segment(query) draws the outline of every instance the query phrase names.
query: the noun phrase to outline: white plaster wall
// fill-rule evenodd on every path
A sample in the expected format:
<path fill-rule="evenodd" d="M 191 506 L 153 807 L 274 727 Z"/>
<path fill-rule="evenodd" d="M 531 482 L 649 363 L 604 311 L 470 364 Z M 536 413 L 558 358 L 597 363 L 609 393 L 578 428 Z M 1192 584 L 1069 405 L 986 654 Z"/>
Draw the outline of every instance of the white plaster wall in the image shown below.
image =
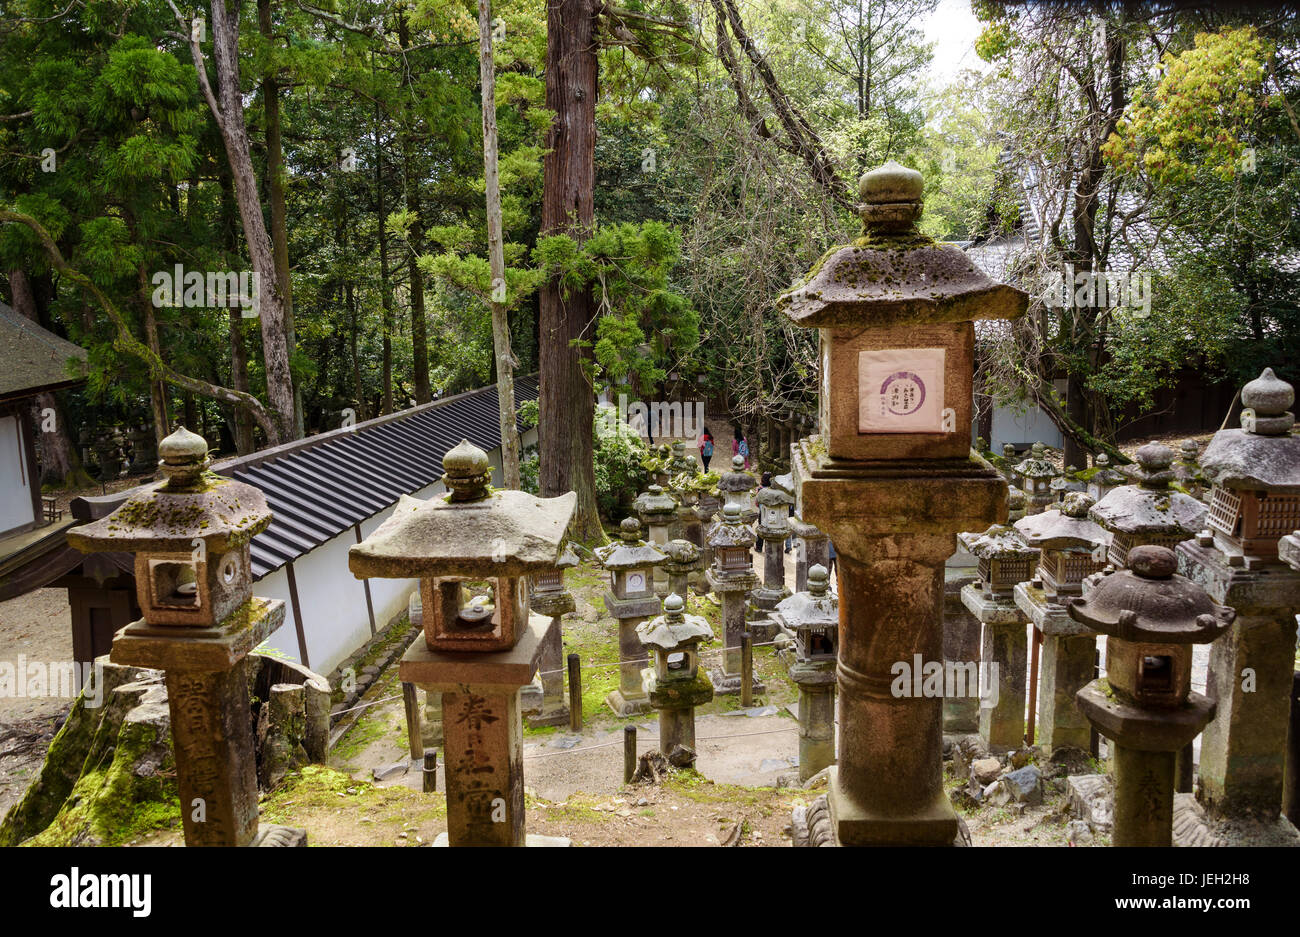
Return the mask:
<path fill-rule="evenodd" d="M 355 578 L 347 566 L 348 549 L 357 542 L 354 530 L 348 530 L 293 562 L 310 665 L 316 673 L 326 674 L 372 637 L 363 581 Z M 280 568 L 254 584 L 255 595 L 285 601 L 286 615 L 284 623 L 266 643 L 297 661 L 301 661 L 286 568 Z M 369 579 L 376 629 L 382 629 L 389 621 L 406 611 L 410 594 L 419 586 L 416 579 Z M 391 515 L 392 505 L 361 522 L 362 537 L 367 537 Z M 414 497 L 427 500 L 446 491 L 440 480 L 414 493 Z M 495 482 L 501 479 L 500 449 L 489 452 Z M 531 430 L 520 439 L 523 446 L 536 443 L 536 430 Z"/>
<path fill-rule="evenodd" d="M 25 452 L 22 443 L 21 428 L 15 415 L 0 416 L 0 534 L 33 523 L 32 492 L 32 481 L 27 470 Z"/>

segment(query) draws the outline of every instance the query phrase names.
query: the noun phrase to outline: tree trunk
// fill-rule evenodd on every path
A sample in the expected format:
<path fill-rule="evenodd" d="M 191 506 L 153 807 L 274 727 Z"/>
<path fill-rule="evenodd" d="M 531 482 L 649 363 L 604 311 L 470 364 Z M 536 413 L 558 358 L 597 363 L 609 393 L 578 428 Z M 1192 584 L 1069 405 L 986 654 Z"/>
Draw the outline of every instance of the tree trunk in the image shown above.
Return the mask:
<path fill-rule="evenodd" d="M 267 161 L 266 165 L 267 187 L 269 192 L 272 248 L 277 278 L 283 300 L 284 329 L 288 354 L 291 359 L 296 347 L 296 335 L 291 278 L 288 256 L 285 185 L 281 128 L 282 124 L 278 98 L 279 85 L 274 74 L 265 76 L 261 86 L 265 115 Z M 296 381 L 294 387 L 294 416 L 295 438 L 301 438 L 305 435 L 302 390 Z M 270 41 L 273 32 L 270 0 L 258 0 L 259 32 Z"/>
<path fill-rule="evenodd" d="M 34 396 L 32 403 L 37 454 L 42 473 L 41 482 L 67 487 L 89 487 L 94 482 L 85 471 L 71 437 L 64 410 L 54 392 L 45 392 Z M 41 324 L 35 293 L 26 272 L 15 268 L 8 273 L 14 310 L 37 325 Z M 51 416 L 53 425 L 49 425 Z"/>
<path fill-rule="evenodd" d="M 588 289 L 563 294 L 557 282 L 551 280 L 540 291 L 540 357 L 541 385 L 539 419 L 540 485 L 543 496 L 557 496 L 571 490 L 577 493 L 577 506 L 570 533 L 583 543 L 603 539 L 595 496 L 593 454 L 594 393 L 582 364 L 591 354 L 574 343 L 581 338 L 590 341 L 595 308 Z M 595 108 L 598 85 L 597 45 L 594 36 L 596 12 L 594 0 L 553 0 L 548 5 L 546 81 L 546 106 L 556 115 L 549 132 L 544 167 L 544 190 L 540 234 L 547 235 L 566 233 L 581 241 L 589 236 L 594 220 L 594 168 Z"/>
<path fill-rule="evenodd" d="M 238 41 L 238 16 L 228 16 L 225 0 L 211 0 L 213 54 L 218 86 L 215 94 L 211 88 L 198 43 L 191 33 L 191 49 L 199 81 L 219 129 L 230 168 L 250 262 L 259 281 L 259 310 L 268 401 L 275 431 L 267 443 L 272 446 L 296 437 L 293 381 L 290 371 L 283 296 L 280 289 L 271 242 L 261 208 L 244 117 L 239 76 Z"/>
<path fill-rule="evenodd" d="M 420 211 L 419 180 L 412 153 L 414 146 L 412 128 L 408 125 L 403 132 L 402 148 L 405 183 L 405 207 L 414 220 L 410 229 L 408 269 L 410 281 L 410 305 L 413 376 L 416 405 L 427 403 L 432 399 L 430 382 L 423 277 L 417 262 L 422 246 Z M 403 50 L 410 46 L 409 25 L 405 14 L 399 14 L 399 42 Z M 410 85 L 411 74 L 409 67 L 404 66 L 403 87 Z M 413 115 L 407 119 L 415 120 Z"/>
<path fill-rule="evenodd" d="M 380 415 L 393 412 L 392 334 L 394 325 L 393 316 L 393 299 L 389 277 L 388 254 L 388 242 L 386 230 L 386 208 L 382 164 L 382 152 L 379 135 L 380 109 L 377 102 L 375 106 L 374 142 L 377 218 L 382 315 L 382 362 Z"/>
<path fill-rule="evenodd" d="M 491 284 L 490 298 L 499 405 L 499 423 L 502 442 L 502 460 L 505 488 L 520 489 L 520 445 L 516 419 L 513 377 L 514 359 L 511 347 L 507 313 L 501 203 L 499 186 L 494 64 L 493 60 L 490 0 L 479 0 L 480 67 L 484 148 L 486 207 Z"/>

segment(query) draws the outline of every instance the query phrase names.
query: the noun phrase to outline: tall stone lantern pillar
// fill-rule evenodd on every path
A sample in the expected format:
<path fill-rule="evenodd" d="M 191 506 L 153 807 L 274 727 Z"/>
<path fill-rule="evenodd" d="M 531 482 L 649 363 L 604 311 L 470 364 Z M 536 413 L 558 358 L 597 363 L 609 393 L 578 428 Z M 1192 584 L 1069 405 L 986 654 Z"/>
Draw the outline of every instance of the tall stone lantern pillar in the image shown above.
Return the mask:
<path fill-rule="evenodd" d="M 799 687 L 799 780 L 803 782 L 835 761 L 834 717 L 835 713 L 836 651 L 839 616 L 837 598 L 829 592 L 829 575 L 825 567 L 815 565 L 809 572 L 809 591 L 795 593 L 778 604 L 773 614 L 779 625 L 795 634 L 795 660 L 789 669 L 789 675 Z"/>
<path fill-rule="evenodd" d="M 669 557 L 653 543 L 643 542 L 640 538 L 640 526 L 637 519 L 628 517 L 621 523 L 620 541 L 598 548 L 595 552 L 598 559 L 610 574 L 610 589 L 604 597 L 606 611 L 618 621 L 620 661 L 620 685 L 606 697 L 606 703 L 617 716 L 628 716 L 648 711 L 650 704 L 643 688 L 641 674 L 646 658 L 644 649 L 636 633 L 637 626 L 661 610 L 654 589 L 654 573 Z"/>
<path fill-rule="evenodd" d="M 676 524 L 677 512 L 677 503 L 660 485 L 651 485 L 643 496 L 638 500 L 637 509 L 642 526 L 647 530 L 647 541 L 662 551 L 672 536 L 672 528 Z M 665 598 L 669 592 L 667 573 L 661 566 L 656 565 L 653 574 L 653 585 L 656 596 Z"/>
<path fill-rule="evenodd" d="M 753 571 L 751 551 L 754 541 L 753 532 L 742 522 L 740 505 L 732 503 L 724 506 L 722 521 L 716 525 L 709 541 L 713 550 L 714 562 L 706 574 L 708 585 L 720 597 L 724 640 L 722 664 L 709 673 L 718 694 L 740 693 L 742 670 L 742 642 L 746 629 L 747 594 L 758 585 L 758 578 Z M 752 686 L 755 693 L 763 693 L 765 689 L 754 674 Z"/>
<path fill-rule="evenodd" d="M 1192 644 L 1212 642 L 1233 623 L 1234 610 L 1214 603 L 1201 587 L 1176 573 L 1177 560 L 1172 550 L 1157 546 L 1136 546 L 1129 553 L 1129 568 L 1119 573 L 1109 568 L 1084 598 L 1069 598 L 1068 614 L 1087 628 L 1107 635 L 1107 678 L 1093 681 L 1078 692 L 1077 703 L 1090 723 L 1115 743 L 1114 846 L 1171 846 L 1176 753 L 1192 740 L 1214 715 L 1215 701 L 1191 690 Z"/>
<path fill-rule="evenodd" d="M 1038 691 L 1038 745 L 1049 758 L 1058 747 L 1089 751 L 1092 727 L 1075 705 L 1076 693 L 1093 679 L 1096 665 L 1096 634 L 1068 613 L 1066 606 L 1072 597 L 1081 595 L 1083 579 L 1102 569 L 1111 534 L 1087 517 L 1094 501 L 1082 492 L 1071 492 L 1058 510 L 1050 510 L 1023 518 L 1014 527 L 1027 544 L 1041 552 L 1035 578 L 1015 585 L 1015 601 L 1042 637 L 1041 673 Z"/>
<path fill-rule="evenodd" d="M 182 427 L 158 445 L 164 481 L 142 489 L 105 518 L 68 530 L 69 544 L 83 552 L 134 552 L 138 602 L 144 616 L 115 635 L 110 656 L 112 663 L 165 670 L 185 842 L 189 846 L 244 846 L 306 840 L 304 832 L 263 827 L 259 836 L 257 776 L 249 698 L 247 655 L 284 623 L 284 602 L 251 595 L 250 542 L 273 518 L 259 489 L 206 471 L 210 462 L 206 440 Z"/>
<path fill-rule="evenodd" d="M 812 566 L 817 565 L 829 568 L 829 553 L 830 541 L 826 534 L 814 526 L 803 521 L 799 515 L 789 519 L 792 532 L 796 540 L 795 583 L 794 592 L 807 591 L 808 573 Z"/>
<path fill-rule="evenodd" d="M 1218 701 L 1218 713 L 1203 734 L 1197 797 L 1213 819 L 1257 819 L 1267 824 L 1276 821 L 1282 804 L 1283 777 L 1296 644 L 1296 615 L 1300 610 L 1300 574 L 1279 560 L 1279 540 L 1300 524 L 1300 437 L 1292 435 L 1294 390 L 1268 370 L 1242 389 L 1242 428 L 1218 431 L 1201 457 L 1202 472 L 1212 485 L 1208 523 L 1211 533 L 1178 545 L 1179 566 L 1183 574 L 1205 587 L 1215 601 L 1235 608 L 1238 616 L 1229 634 L 1211 648 L 1207 692 Z"/>
<path fill-rule="evenodd" d="M 530 606 L 533 611 L 551 618 L 552 626 L 538 656 L 538 672 L 533 685 L 521 690 L 521 706 L 526 715 L 529 725 L 535 727 L 568 724 L 569 711 L 564 689 L 564 665 L 562 631 L 562 616 L 576 609 L 575 599 L 565 585 L 564 571 L 578 565 L 579 559 L 567 543 L 554 568 L 534 574 Z"/>
<path fill-rule="evenodd" d="M 1013 527 L 995 525 L 981 534 L 961 533 L 957 538 L 978 563 L 978 579 L 962 588 L 960 595 L 964 606 L 982 623 L 981 666 L 988 681 L 996 684 L 996 693 L 980 699 L 979 733 L 985 745 L 992 751 L 1001 752 L 1020 748 L 1025 738 L 1025 704 L 1028 645 L 1025 613 L 1015 603 L 1015 587 L 1033 576 L 1040 551 L 1026 544 Z"/>
<path fill-rule="evenodd" d="M 555 622 L 530 611 L 525 577 L 556 569 L 576 500 L 573 493 L 545 500 L 519 490 L 490 491 L 490 467 L 486 452 L 464 440 L 442 457 L 448 495 L 424 501 L 403 495 L 390 517 L 362 542 L 349 549 L 349 568 L 357 578 L 420 578 L 423 640 L 412 643 L 399 664 L 400 679 L 442 696 L 446 766 L 447 840 L 451 846 L 525 846 L 520 688 L 530 684 Z M 491 594 L 482 592 L 482 582 L 488 582 Z"/>
<path fill-rule="evenodd" d="M 942 697 L 894 696 L 895 664 L 911 665 L 916 655 L 941 667 L 944 562 L 954 551 L 957 531 L 983 529 L 1006 515 L 1006 486 L 994 470 L 970 457 L 975 319 L 1019 317 L 1028 306 L 1025 293 L 990 281 L 958 248 L 938 246 L 915 229 L 922 207 L 921 174 L 892 162 L 862 177 L 864 234 L 856 242 L 828 253 L 806 282 L 778 300 L 796 326 L 819 330 L 820 366 L 819 436 L 800 441 L 792 456 L 805 519 L 827 533 L 837 548 L 841 629 L 838 661 L 839 763 L 830 769 L 829 813 L 810 809 L 808 817 L 827 817 L 836 841 L 845 845 L 905 844 L 950 845 L 959 837 L 959 821 L 942 787 Z"/>

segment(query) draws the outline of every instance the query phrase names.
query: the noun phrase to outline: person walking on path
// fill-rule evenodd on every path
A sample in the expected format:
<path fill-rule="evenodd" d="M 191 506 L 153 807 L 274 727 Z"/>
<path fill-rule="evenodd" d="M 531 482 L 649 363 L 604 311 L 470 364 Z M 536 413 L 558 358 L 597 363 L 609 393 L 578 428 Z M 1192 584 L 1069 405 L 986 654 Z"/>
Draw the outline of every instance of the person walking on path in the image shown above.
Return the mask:
<path fill-rule="evenodd" d="M 714 450 L 714 441 L 707 426 L 706 425 L 697 441 L 697 445 L 705 473 L 709 471 L 709 466 Z"/>
<path fill-rule="evenodd" d="M 732 427 L 734 435 L 733 442 L 733 456 L 738 455 L 742 456 L 744 460 L 744 468 L 747 472 L 750 467 L 750 450 L 748 442 L 739 426 L 737 425 Z"/>

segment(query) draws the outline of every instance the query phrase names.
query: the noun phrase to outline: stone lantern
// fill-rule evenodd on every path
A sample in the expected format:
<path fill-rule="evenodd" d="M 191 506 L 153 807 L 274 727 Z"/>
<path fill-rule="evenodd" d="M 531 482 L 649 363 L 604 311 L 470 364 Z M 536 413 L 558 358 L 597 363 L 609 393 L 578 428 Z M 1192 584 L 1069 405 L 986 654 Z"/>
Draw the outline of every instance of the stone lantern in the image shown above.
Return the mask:
<path fill-rule="evenodd" d="M 525 846 L 520 688 L 530 684 L 555 622 L 542 615 L 530 613 L 525 577 L 555 571 L 576 500 L 573 492 L 547 500 L 516 490 L 491 491 L 489 459 L 484 451 L 464 440 L 442 457 L 447 495 L 423 501 L 403 495 L 390 517 L 362 542 L 349 549 L 349 568 L 357 578 L 420 578 L 424 640 L 414 642 L 400 661 L 399 679 L 441 696 L 445 753 L 448 842 L 453 845 Z M 484 581 L 492 585 L 491 595 L 475 594 Z"/>
<path fill-rule="evenodd" d="M 637 508 L 641 524 L 647 531 L 647 540 L 662 550 L 671 537 L 671 530 L 676 520 L 677 505 L 673 498 L 658 485 L 651 485 L 638 502 Z M 656 566 L 654 572 L 654 592 L 661 597 L 668 595 L 668 580 L 665 572 L 660 566 Z"/>
<path fill-rule="evenodd" d="M 1176 753 L 1189 744 L 1215 714 L 1215 701 L 1191 690 L 1192 644 L 1213 642 L 1231 625 L 1236 612 L 1214 603 L 1201 587 L 1176 573 L 1177 560 L 1172 550 L 1158 546 L 1135 546 L 1129 553 L 1129 568 L 1121 572 L 1108 571 L 1084 597 L 1070 599 L 1069 615 L 1087 628 L 1107 635 L 1106 678 L 1093 681 L 1077 693 L 1077 705 L 1098 732 L 1113 740 L 1115 785 L 1113 846 L 1171 846 L 1172 836 Z"/>
<path fill-rule="evenodd" d="M 1052 501 L 1056 503 L 1063 502 L 1066 496 L 1072 492 L 1087 493 L 1087 484 L 1077 479 L 1077 469 L 1073 466 L 1068 466 L 1064 473 L 1052 479 L 1050 483 L 1050 488 L 1052 495 Z"/>
<path fill-rule="evenodd" d="M 1058 748 L 1090 749 L 1091 727 L 1074 704 L 1077 692 L 1093 679 L 1096 665 L 1096 635 L 1068 614 L 1066 606 L 1072 597 L 1081 595 L 1084 578 L 1102 569 L 1110 534 L 1087 516 L 1094 501 L 1084 493 L 1071 492 L 1060 508 L 1020 519 L 1014 527 L 1028 545 L 1040 551 L 1036 577 L 1015 587 L 1015 603 L 1029 618 L 1042 639 L 1038 701 L 1038 746 L 1049 756 Z"/>
<path fill-rule="evenodd" d="M 745 459 L 737 454 L 732 461 L 732 469 L 722 475 L 717 487 L 723 498 L 723 510 L 730 505 L 735 505 L 739 510 L 741 523 L 750 524 L 757 518 L 757 512 L 753 506 L 753 490 L 758 483 L 752 475 L 744 470 Z"/>
<path fill-rule="evenodd" d="M 1117 568 L 1126 567 L 1128 550 L 1139 545 L 1157 545 L 1171 548 L 1198 532 L 1205 523 L 1206 506 L 1198 500 L 1171 488 L 1173 451 L 1163 445 L 1152 443 L 1138 449 L 1136 456 L 1140 471 L 1138 484 L 1124 485 L 1111 490 L 1093 506 L 1089 516 L 1112 534 L 1108 555 L 1109 562 Z"/>
<path fill-rule="evenodd" d="M 576 604 L 572 593 L 565 587 L 564 576 L 565 570 L 575 567 L 580 560 L 567 543 L 555 566 L 534 574 L 530 605 L 532 611 L 551 618 L 551 626 L 537 660 L 538 673 L 533 684 L 521 690 L 521 707 L 531 727 L 568 724 L 569 711 L 564 690 L 564 666 L 562 628 L 562 615 L 575 611 Z"/>
<path fill-rule="evenodd" d="M 698 546 L 686 539 L 673 539 L 664 545 L 663 550 L 667 557 L 661 566 L 667 573 L 669 594 L 675 593 L 682 597 L 686 595 L 690 578 L 700 568 L 702 552 Z"/>
<path fill-rule="evenodd" d="M 1238 614 L 1228 638 L 1212 646 L 1206 691 L 1218 702 L 1218 712 L 1202 738 L 1198 799 L 1214 821 L 1247 819 L 1287 826 L 1288 838 L 1295 839 L 1295 829 L 1277 817 L 1281 808 L 1289 706 L 1296 648 L 1296 615 L 1300 610 L 1300 574 L 1280 560 L 1279 542 L 1300 524 L 1300 437 L 1292 435 L 1294 390 L 1268 370 L 1242 389 L 1242 428 L 1218 431 L 1201 457 L 1202 472 L 1211 484 L 1208 532 L 1177 546 L 1180 572 L 1206 588 L 1214 601 L 1234 607 Z M 1245 842 L 1244 824 L 1230 823 L 1225 833 L 1229 842 Z"/>
<path fill-rule="evenodd" d="M 778 604 L 772 615 L 779 626 L 794 633 L 796 659 L 789 669 L 789 675 L 799 687 L 799 778 L 801 783 L 835 761 L 834 727 L 837 643 L 839 616 L 837 599 L 829 592 L 829 575 L 825 567 L 815 564 L 809 571 L 809 591 L 795 593 Z"/>
<path fill-rule="evenodd" d="M 808 572 L 814 564 L 829 568 L 830 541 L 826 534 L 813 525 L 806 523 L 799 515 L 788 519 L 795 542 L 796 557 L 795 566 L 795 591 L 806 591 Z"/>
<path fill-rule="evenodd" d="M 784 544 L 792 532 L 789 520 L 789 510 L 795 499 L 775 485 L 770 485 L 759 492 L 755 498 L 755 504 L 759 512 L 759 517 L 756 534 L 763 541 L 764 573 L 763 585 L 754 591 L 751 601 L 755 610 L 766 612 L 774 608 L 776 604 L 791 594 L 785 583 Z"/>
<path fill-rule="evenodd" d="M 961 827 L 942 786 L 942 697 L 897 696 L 890 690 L 897 664 L 918 655 L 941 667 L 943 563 L 954 552 L 956 531 L 982 529 L 1005 516 L 1006 486 L 988 464 L 971 459 L 975 319 L 1016 319 L 1027 307 L 1027 294 L 989 280 L 957 247 L 937 245 L 914 227 L 923 207 L 921 174 L 892 162 L 864 175 L 861 182 L 863 237 L 829 253 L 803 284 L 778 300 L 796 326 L 818 329 L 820 362 L 819 437 L 802 440 L 792 453 L 804 519 L 829 534 L 837 552 L 841 620 L 838 670 L 839 764 L 830 769 L 829 811 L 808 814 L 829 817 L 836 841 L 844 845 L 953 844 Z"/>
<path fill-rule="evenodd" d="M 724 639 L 723 662 L 711 674 L 715 691 L 721 694 L 739 693 L 741 684 L 741 644 L 746 631 L 746 595 L 758 585 L 758 579 L 753 570 L 751 552 L 755 536 L 743 521 L 739 504 L 732 503 L 724 506 L 722 520 L 715 527 L 709 541 L 714 557 L 713 565 L 706 574 L 708 585 L 721 599 Z M 763 693 L 765 688 L 754 675 L 754 693 Z"/>
<path fill-rule="evenodd" d="M 1020 486 L 1025 492 L 1028 498 L 1027 512 L 1032 515 L 1042 511 L 1056 499 L 1052 489 L 1052 482 L 1059 474 L 1053 463 L 1046 459 L 1045 448 L 1041 442 L 1035 442 L 1031 448 L 1030 455 L 1017 464 L 1014 469 Z"/>
<path fill-rule="evenodd" d="M 1018 748 L 1025 742 L 1025 701 L 1028 648 L 1025 614 L 1014 601 L 1015 586 L 1033 577 L 1039 551 L 1027 545 L 1014 528 L 996 524 L 981 534 L 961 533 L 957 539 L 978 562 L 979 580 L 962 588 L 961 597 L 963 604 L 983 625 L 981 664 L 989 680 L 996 680 L 997 694 L 990 700 L 981 699 L 979 715 L 979 733 L 988 749 L 1000 752 Z"/>
<path fill-rule="evenodd" d="M 1002 467 L 1000 471 L 1010 486 L 1018 486 L 1020 481 L 1015 471 L 1015 466 L 1018 460 L 1016 449 L 1012 443 L 1005 443 L 1002 448 Z"/>
<path fill-rule="evenodd" d="M 654 654 L 654 665 L 643 672 L 644 686 L 649 699 L 659 714 L 659 747 L 664 756 L 672 756 L 679 747 L 689 753 L 689 762 L 693 762 L 695 754 L 694 708 L 712 701 L 714 691 L 709 679 L 699 672 L 698 646 L 702 642 L 712 640 L 713 634 L 706 620 L 700 616 L 685 614 L 685 601 L 674 592 L 665 600 L 662 615 L 641 623 L 636 632 L 641 643 Z M 676 764 L 682 760 L 679 752 Z"/>
<path fill-rule="evenodd" d="M 128 432 L 127 437 L 131 445 L 131 454 L 132 460 L 128 468 L 128 474 L 133 476 L 152 475 L 157 471 L 159 459 L 154 431 L 151 424 L 143 424 L 132 427 Z"/>
<path fill-rule="evenodd" d="M 660 605 L 655 593 L 655 572 L 669 557 L 657 545 L 640 540 L 640 525 L 635 518 L 625 518 L 621 525 L 619 541 L 597 549 L 595 554 L 611 577 L 611 588 L 604 598 L 607 612 L 619 622 L 620 686 L 607 696 L 606 703 L 620 717 L 648 711 L 650 703 L 642 687 L 641 672 L 646 660 L 644 650 L 636 633 L 636 627 L 659 611 Z"/>
<path fill-rule="evenodd" d="M 1087 481 L 1087 493 L 1096 501 L 1101 501 L 1112 489 L 1126 484 L 1128 479 L 1124 474 L 1116 469 L 1110 464 L 1109 455 L 1103 451 L 1095 456 L 1093 470 Z"/>
<path fill-rule="evenodd" d="M 1192 497 L 1201 498 L 1207 486 L 1199 462 L 1200 447 L 1194 439 L 1187 439 L 1180 442 L 1178 459 L 1173 464 L 1175 479 Z"/>
<path fill-rule="evenodd" d="M 158 445 L 164 481 L 140 489 L 110 515 L 67 532 L 69 544 L 83 552 L 133 552 L 139 605 L 144 617 L 122 629 L 114 638 L 110 658 L 113 663 L 165 670 L 185 842 L 190 846 L 243 846 L 267 841 L 268 826 L 259 835 L 257 777 L 249 697 L 248 654 L 284 623 L 284 602 L 252 596 L 249 542 L 271 523 L 271 513 L 259 489 L 209 472 L 208 443 L 182 426 Z"/>

